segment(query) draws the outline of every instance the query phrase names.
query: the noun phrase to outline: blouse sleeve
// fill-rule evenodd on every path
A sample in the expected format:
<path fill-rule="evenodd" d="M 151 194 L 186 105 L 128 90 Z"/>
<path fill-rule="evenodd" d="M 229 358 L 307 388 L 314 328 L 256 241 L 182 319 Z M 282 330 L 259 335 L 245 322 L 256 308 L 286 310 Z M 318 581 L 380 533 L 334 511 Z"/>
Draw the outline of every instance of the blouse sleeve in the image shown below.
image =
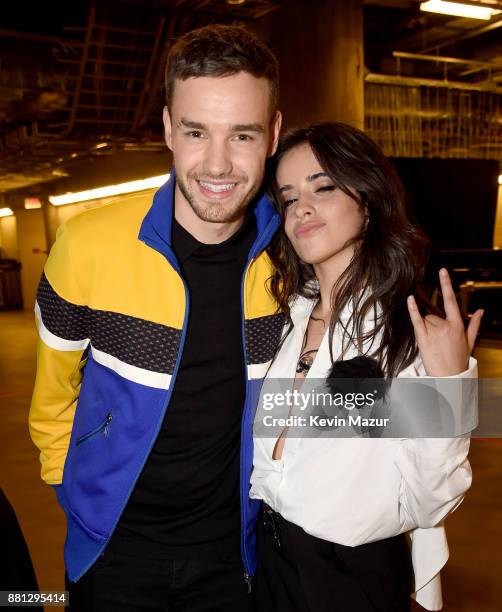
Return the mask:
<path fill-rule="evenodd" d="M 466 386 L 462 384 L 454 385 L 451 379 L 477 378 L 477 361 L 471 357 L 468 365 L 468 369 L 457 376 L 433 380 L 443 395 L 447 394 L 447 401 L 454 414 L 464 425 L 462 434 L 455 437 L 445 438 L 411 438 L 401 439 L 395 458 L 395 462 L 402 477 L 400 500 L 406 518 L 416 526 L 422 528 L 429 528 L 437 525 L 462 502 L 464 496 L 472 481 L 472 471 L 467 457 L 470 443 L 470 431 L 477 426 L 477 389 L 476 384 Z M 418 360 L 408 368 L 399 374 L 398 378 L 426 375 L 422 362 Z M 466 388 L 472 392 L 465 392 Z"/>

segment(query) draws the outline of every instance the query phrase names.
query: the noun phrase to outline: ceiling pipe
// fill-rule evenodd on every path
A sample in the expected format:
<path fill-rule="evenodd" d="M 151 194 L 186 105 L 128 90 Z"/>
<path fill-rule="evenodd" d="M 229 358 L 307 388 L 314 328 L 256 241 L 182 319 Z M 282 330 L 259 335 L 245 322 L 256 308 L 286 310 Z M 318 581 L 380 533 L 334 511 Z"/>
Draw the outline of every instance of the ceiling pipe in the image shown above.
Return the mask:
<path fill-rule="evenodd" d="M 457 89 L 467 91 L 476 91 L 489 92 L 498 94 L 502 94 L 502 87 L 499 87 L 495 84 L 490 83 L 482 84 L 472 84 L 459 81 L 440 80 L 411 77 L 373 73 L 370 73 L 365 76 L 365 82 L 372 83 L 390 85 L 410 86 L 415 87 L 423 86 L 450 89 Z"/>
<path fill-rule="evenodd" d="M 464 33 L 447 37 L 421 49 L 422 53 L 426 53 L 470 38 L 478 36 L 502 26 L 502 15 L 498 15 L 492 18 L 490 22 L 483 26 L 478 28 L 473 28 Z"/>
<path fill-rule="evenodd" d="M 437 63 L 447 63 L 474 66 L 488 68 L 493 68 L 502 67 L 502 59 L 499 61 L 486 61 L 474 60 L 466 58 L 459 58 L 444 56 L 440 56 L 417 53 L 397 51 L 393 51 L 392 55 L 397 58 L 408 59 L 412 59 Z"/>

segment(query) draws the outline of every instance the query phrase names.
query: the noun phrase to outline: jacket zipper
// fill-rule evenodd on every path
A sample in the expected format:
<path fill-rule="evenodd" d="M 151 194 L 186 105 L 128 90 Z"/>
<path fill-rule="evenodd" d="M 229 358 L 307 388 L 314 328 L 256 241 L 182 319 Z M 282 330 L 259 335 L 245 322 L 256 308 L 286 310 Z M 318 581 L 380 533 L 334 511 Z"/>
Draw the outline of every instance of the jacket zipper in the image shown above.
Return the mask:
<path fill-rule="evenodd" d="M 248 406 L 247 407 L 249 385 L 247 359 L 247 351 L 245 333 L 244 292 L 246 277 L 254 259 L 262 252 L 261 244 L 268 244 L 271 237 L 276 231 L 276 220 L 272 219 L 266 227 L 262 235 L 260 242 L 250 251 L 247 265 L 244 271 L 241 283 L 241 295 L 242 337 L 245 377 L 246 383 L 246 391 L 243 414 L 241 424 L 240 474 L 241 529 L 241 553 L 244 566 L 244 581 L 246 582 L 248 593 L 252 591 L 252 583 L 251 564 L 247 554 L 247 548 L 246 543 L 247 535 L 247 508 L 249 493 L 249 482 L 245 482 L 244 466 L 246 462 L 245 434 L 247 426 Z"/>
<path fill-rule="evenodd" d="M 247 403 L 249 382 L 247 368 L 247 351 L 245 335 L 244 291 L 246 277 L 251 265 L 252 260 L 247 263 L 241 282 L 241 301 L 242 323 L 242 332 L 243 352 L 246 387 L 246 392 L 244 402 L 244 406 L 241 424 L 240 472 L 240 492 L 241 514 L 241 553 L 244 566 L 244 581 L 246 582 L 248 593 L 251 593 L 251 565 L 247 555 L 246 543 L 247 533 L 247 505 L 248 501 L 245 497 L 244 468 L 246 455 L 245 446 L 245 435 L 247 423 L 246 417 L 247 415 Z"/>
<path fill-rule="evenodd" d="M 97 428 L 86 434 L 77 439 L 76 446 L 77 446 L 102 432 L 106 438 L 109 434 L 110 424 L 113 418 L 113 414 L 111 412 L 107 414 L 105 419 Z"/>

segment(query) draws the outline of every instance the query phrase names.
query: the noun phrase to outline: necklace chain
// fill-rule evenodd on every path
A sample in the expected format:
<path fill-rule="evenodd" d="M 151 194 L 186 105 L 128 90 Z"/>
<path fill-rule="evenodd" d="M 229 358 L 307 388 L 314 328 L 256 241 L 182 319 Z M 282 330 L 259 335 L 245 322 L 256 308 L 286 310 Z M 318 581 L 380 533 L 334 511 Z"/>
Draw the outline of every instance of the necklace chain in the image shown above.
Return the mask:
<path fill-rule="evenodd" d="M 296 368 L 296 372 L 302 374 L 306 375 L 310 369 L 317 353 L 319 349 L 312 349 L 302 352 L 298 360 Z M 322 317 L 316 317 L 311 313 L 311 320 L 316 321 L 322 321 L 325 327 L 326 323 Z M 304 338 L 303 347 L 307 344 L 308 340 L 308 327 Z"/>

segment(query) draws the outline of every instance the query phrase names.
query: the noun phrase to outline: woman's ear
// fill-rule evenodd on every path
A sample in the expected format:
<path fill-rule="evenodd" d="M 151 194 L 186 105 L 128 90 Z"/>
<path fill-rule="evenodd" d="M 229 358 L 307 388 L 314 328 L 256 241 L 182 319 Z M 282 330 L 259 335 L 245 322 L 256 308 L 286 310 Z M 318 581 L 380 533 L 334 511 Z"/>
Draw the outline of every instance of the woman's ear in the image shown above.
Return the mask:
<path fill-rule="evenodd" d="M 362 230 L 364 233 L 367 229 L 369 224 L 370 216 L 369 209 L 365 193 L 364 193 L 360 191 L 358 193 L 360 201 L 360 206 L 361 206 L 364 217 L 363 225 Z"/>

